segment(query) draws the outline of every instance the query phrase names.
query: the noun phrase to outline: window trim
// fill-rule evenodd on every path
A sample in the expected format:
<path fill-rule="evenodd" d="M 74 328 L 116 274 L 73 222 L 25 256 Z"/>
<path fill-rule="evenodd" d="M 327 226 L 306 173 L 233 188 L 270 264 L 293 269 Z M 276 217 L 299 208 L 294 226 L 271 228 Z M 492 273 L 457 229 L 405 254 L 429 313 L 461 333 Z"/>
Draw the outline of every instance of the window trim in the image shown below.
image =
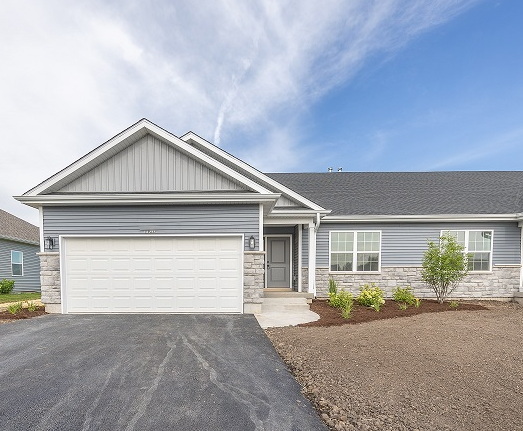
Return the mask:
<path fill-rule="evenodd" d="M 338 274 L 377 274 L 381 273 L 382 244 L 382 230 L 330 230 L 329 233 L 329 244 L 328 248 L 329 262 L 329 273 Z M 332 241 L 332 233 L 354 233 L 354 249 L 352 253 L 353 255 L 353 271 L 335 271 L 331 269 L 331 258 L 333 253 L 331 249 Z M 377 251 L 378 255 L 378 271 L 357 271 L 357 259 L 358 253 L 365 253 L 363 252 L 358 252 L 357 247 L 357 233 L 379 233 L 379 250 Z"/>
<path fill-rule="evenodd" d="M 23 277 L 24 275 L 24 253 L 21 251 L 15 250 L 11 250 L 11 276 L 14 277 Z M 20 253 L 21 255 L 21 261 L 19 264 L 18 262 L 14 263 L 14 264 L 19 265 L 21 265 L 21 273 L 20 275 L 16 275 L 13 273 L 13 253 Z"/>
<path fill-rule="evenodd" d="M 454 232 L 461 232 L 459 231 L 465 232 L 465 248 L 464 253 L 466 254 L 471 253 L 475 253 L 468 250 L 469 244 L 469 236 L 470 232 L 491 232 L 491 240 L 490 242 L 491 248 L 489 252 L 489 270 L 468 270 L 468 273 L 480 274 L 483 273 L 492 273 L 493 267 L 493 255 L 494 233 L 494 229 L 446 229 L 440 231 L 440 237 L 447 233 Z"/>

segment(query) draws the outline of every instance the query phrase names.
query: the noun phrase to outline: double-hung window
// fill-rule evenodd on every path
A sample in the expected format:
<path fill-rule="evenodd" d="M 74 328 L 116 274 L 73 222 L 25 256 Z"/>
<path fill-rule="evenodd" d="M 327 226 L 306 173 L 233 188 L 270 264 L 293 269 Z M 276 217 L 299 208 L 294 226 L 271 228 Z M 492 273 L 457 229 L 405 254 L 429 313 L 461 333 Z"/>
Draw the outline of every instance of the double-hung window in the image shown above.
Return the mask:
<path fill-rule="evenodd" d="M 381 252 L 381 231 L 331 231 L 329 240 L 330 256 L 330 271 L 341 272 L 377 272 L 380 270 Z"/>
<path fill-rule="evenodd" d="M 465 249 L 464 251 L 468 256 L 468 271 L 490 271 L 492 266 L 492 244 L 493 232 L 490 230 L 451 230 L 449 231 L 441 231 L 442 234 L 448 233 L 454 236 L 459 244 L 463 245 Z"/>
<path fill-rule="evenodd" d="M 17 251 L 11 251 L 11 262 L 12 276 L 23 276 L 23 252 Z"/>

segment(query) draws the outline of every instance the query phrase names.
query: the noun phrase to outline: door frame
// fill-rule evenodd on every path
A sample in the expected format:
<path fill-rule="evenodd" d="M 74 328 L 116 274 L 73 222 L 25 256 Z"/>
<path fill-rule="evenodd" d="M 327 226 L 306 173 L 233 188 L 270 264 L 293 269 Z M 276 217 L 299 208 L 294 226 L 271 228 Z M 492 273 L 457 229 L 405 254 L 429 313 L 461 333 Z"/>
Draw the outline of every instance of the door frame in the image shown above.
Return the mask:
<path fill-rule="evenodd" d="M 264 280 L 264 288 L 268 289 L 267 285 L 268 267 L 267 269 L 268 261 L 268 238 L 289 238 L 289 288 L 292 292 L 293 288 L 293 239 L 293 234 L 268 234 L 264 236 L 264 246 L 266 253 L 267 258 L 265 259 L 264 272 L 265 273 Z"/>

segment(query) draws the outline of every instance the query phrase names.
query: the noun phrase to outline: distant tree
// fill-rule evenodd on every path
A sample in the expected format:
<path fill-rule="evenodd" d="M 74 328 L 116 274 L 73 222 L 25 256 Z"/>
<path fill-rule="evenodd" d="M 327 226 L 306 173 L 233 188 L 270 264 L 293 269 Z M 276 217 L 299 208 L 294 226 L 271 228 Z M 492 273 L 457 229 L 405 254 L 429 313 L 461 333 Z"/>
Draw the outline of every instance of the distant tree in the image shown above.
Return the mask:
<path fill-rule="evenodd" d="M 450 234 L 444 234 L 439 239 L 439 244 L 432 241 L 428 241 L 428 248 L 424 253 L 421 273 L 423 281 L 430 285 L 434 292 L 439 303 L 443 303 L 447 297 L 455 290 L 459 283 L 468 274 L 468 257 L 464 252 L 464 246 L 458 243 L 455 237 Z"/>

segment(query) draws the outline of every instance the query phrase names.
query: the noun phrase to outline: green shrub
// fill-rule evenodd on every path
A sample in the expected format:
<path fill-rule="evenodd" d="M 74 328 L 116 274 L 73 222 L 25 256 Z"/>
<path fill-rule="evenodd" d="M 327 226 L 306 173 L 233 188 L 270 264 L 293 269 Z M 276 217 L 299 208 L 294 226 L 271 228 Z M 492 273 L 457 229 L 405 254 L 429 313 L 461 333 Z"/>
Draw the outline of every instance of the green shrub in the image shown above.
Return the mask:
<path fill-rule="evenodd" d="M 357 298 L 357 300 L 360 305 L 367 306 L 372 308 L 376 311 L 380 311 L 381 307 L 385 303 L 384 296 L 384 291 L 377 286 L 373 283 L 369 284 L 366 284 L 360 287 L 360 293 Z"/>
<path fill-rule="evenodd" d="M 393 300 L 401 304 L 405 304 L 405 308 L 399 308 L 405 309 L 409 306 L 414 306 L 419 307 L 419 300 L 413 295 L 413 289 L 409 286 L 403 287 L 398 287 L 393 290 Z"/>
<path fill-rule="evenodd" d="M 454 308 L 458 308 L 459 306 L 459 302 L 457 301 L 452 301 L 449 303 L 449 307 Z"/>
<path fill-rule="evenodd" d="M 408 308 L 408 304 L 404 303 L 405 302 L 400 302 L 399 305 L 399 309 L 402 310 L 406 310 Z"/>
<path fill-rule="evenodd" d="M 39 307 L 38 304 L 32 301 L 27 301 L 27 307 L 28 311 L 32 312 L 36 311 Z"/>
<path fill-rule="evenodd" d="M 3 279 L 1 280 L 0 281 L 0 294 L 9 294 L 14 289 L 15 281 L 13 280 Z"/>
<path fill-rule="evenodd" d="M 12 304 L 7 307 L 7 311 L 12 314 L 16 314 L 23 310 L 23 304 L 22 302 L 18 302 Z"/>
<path fill-rule="evenodd" d="M 349 292 L 343 291 L 345 290 L 338 291 L 337 284 L 333 279 L 329 279 L 329 290 L 328 294 L 329 298 L 329 305 L 336 308 L 340 308 L 341 310 L 342 317 L 346 319 L 350 317 L 352 311 L 354 300 L 353 295 Z"/>

